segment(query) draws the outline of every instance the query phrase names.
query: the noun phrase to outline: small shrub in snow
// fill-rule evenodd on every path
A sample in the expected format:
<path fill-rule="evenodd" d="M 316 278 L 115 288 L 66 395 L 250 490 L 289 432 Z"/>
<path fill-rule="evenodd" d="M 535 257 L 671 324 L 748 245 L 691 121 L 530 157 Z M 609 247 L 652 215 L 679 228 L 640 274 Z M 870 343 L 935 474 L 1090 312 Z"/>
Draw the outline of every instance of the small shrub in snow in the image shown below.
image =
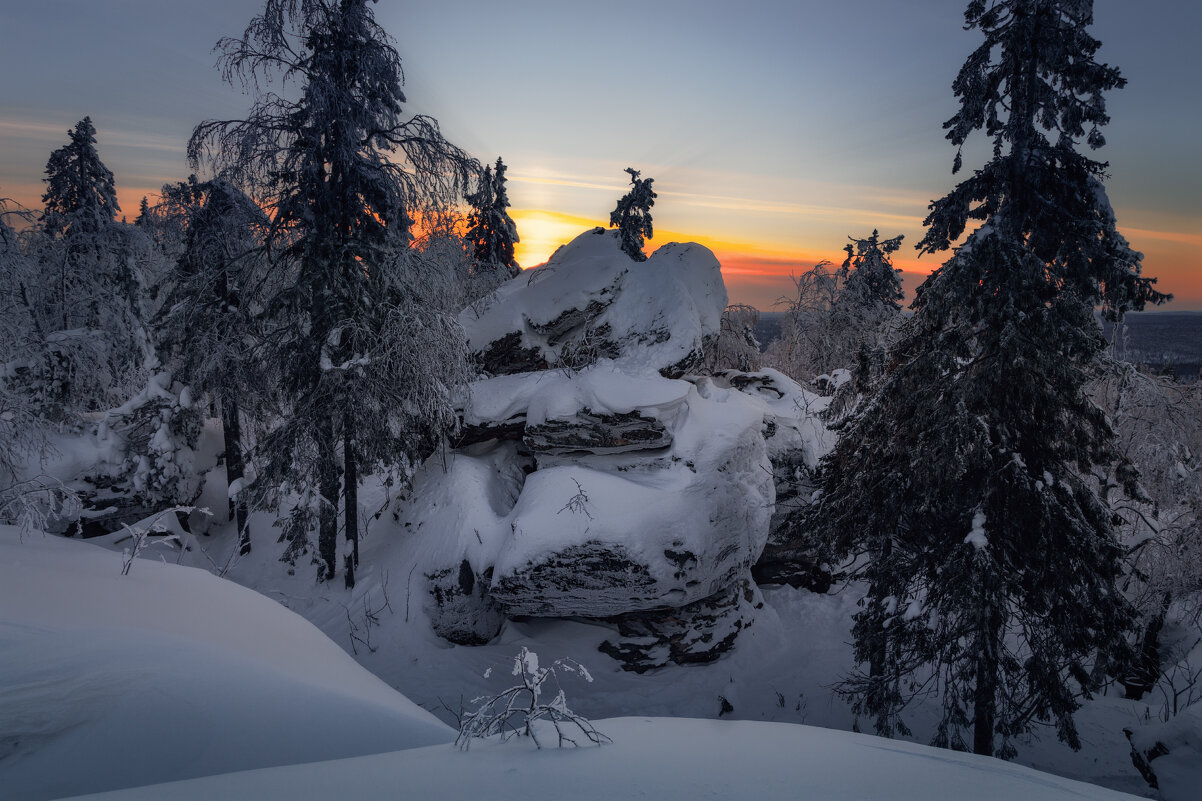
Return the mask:
<path fill-rule="evenodd" d="M 580 744 L 567 734 L 576 728 L 589 742 L 600 745 L 611 740 L 594 728 L 591 722 L 568 708 L 564 692 L 560 687 L 551 702 L 543 701 L 544 683 L 552 678 L 558 687 L 558 671 L 577 673 L 589 683 L 593 678 L 584 666 L 572 659 L 558 659 L 548 668 L 540 668 L 537 654 L 523 647 L 514 660 L 513 675 L 519 677 L 519 682 L 495 696 L 475 698 L 473 703 L 483 703 L 477 709 L 462 716 L 456 745 L 467 751 L 472 739 L 497 735 L 502 741 L 514 736 L 529 736 L 538 748 L 542 748 L 534 724 L 540 720 L 549 720 L 557 732 L 559 748 L 566 743 L 575 747 Z"/>
<path fill-rule="evenodd" d="M 59 531 L 78 520 L 82 505 L 78 494 L 57 479 L 47 475 L 40 475 L 31 479 L 17 482 L 7 487 L 0 487 L 0 523 L 16 525 L 22 533 Z"/>
<path fill-rule="evenodd" d="M 131 544 L 123 549 L 123 559 L 122 576 L 128 575 L 135 560 L 143 550 L 150 546 L 168 544 L 183 549 L 183 542 L 177 534 L 169 534 L 163 518 L 181 512 L 186 514 L 193 511 L 194 507 L 175 506 L 165 510 L 157 514 L 146 523 L 132 527 L 124 526 Z M 208 514 L 208 510 L 202 509 L 201 512 Z"/>

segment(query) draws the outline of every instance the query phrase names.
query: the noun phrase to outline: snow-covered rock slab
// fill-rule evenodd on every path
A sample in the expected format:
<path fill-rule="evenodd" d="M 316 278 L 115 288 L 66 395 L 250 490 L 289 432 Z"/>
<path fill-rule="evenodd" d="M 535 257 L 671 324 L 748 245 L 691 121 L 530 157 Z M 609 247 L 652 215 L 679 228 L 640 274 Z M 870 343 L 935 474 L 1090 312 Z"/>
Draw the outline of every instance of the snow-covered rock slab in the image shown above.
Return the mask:
<path fill-rule="evenodd" d="M 762 415 L 737 392 L 716 387 L 704 378 L 664 424 L 674 443 L 662 456 L 608 460 L 539 457 L 539 468 L 528 477 L 508 521 L 509 531 L 495 563 L 491 593 L 511 614 L 546 616 L 609 616 L 627 612 L 685 606 L 727 588 L 756 561 L 766 539 L 774 496 L 772 475 L 761 432 Z"/>
<path fill-rule="evenodd" d="M 700 664 L 715 661 L 730 650 L 740 633 L 754 622 L 755 614 L 764 604 L 757 587 L 748 576 L 723 591 L 681 608 L 630 613 L 611 619 L 617 626 L 617 636 L 601 643 L 599 650 L 620 662 L 625 670 L 639 673 L 673 664 Z"/>
<path fill-rule="evenodd" d="M 20 537 L 17 528 L 0 526 L 0 799 L 40 799 L 262 767 L 354 756 L 452 741 L 454 732 L 369 673 L 307 621 L 265 597 L 202 571 L 140 558 L 123 577 L 122 555 L 86 543 L 37 534 Z"/>
<path fill-rule="evenodd" d="M 466 310 L 459 316 L 472 348 L 489 374 L 508 374 L 560 367 L 581 367 L 609 357 L 630 372 L 641 373 L 654 370 L 675 378 L 699 366 L 705 345 L 718 335 L 727 296 L 717 259 L 709 249 L 697 244 L 668 243 L 656 250 L 646 262 L 635 262 L 621 251 L 617 232 L 599 228 L 586 232 L 558 250 L 545 265 L 526 272 L 501 286 L 486 302 Z"/>
<path fill-rule="evenodd" d="M 485 616 L 494 602 L 510 615 L 607 617 L 635 611 L 682 607 L 728 588 L 752 566 L 764 546 L 773 502 L 773 479 L 762 435 L 763 408 L 751 397 L 702 377 L 695 382 L 633 378 L 600 365 L 573 381 L 561 375 L 547 378 L 538 404 L 525 409 L 528 424 L 522 443 L 506 440 L 478 444 L 454 453 L 444 469 L 440 458 L 433 460 L 418 477 L 411 501 L 401 510 L 402 525 L 414 535 L 414 559 L 431 582 L 436 630 L 457 642 L 474 641 L 481 631 L 469 621 Z M 604 407 L 642 432 L 626 441 L 584 442 L 593 425 L 573 429 L 570 424 L 590 415 L 576 408 L 583 403 Z M 602 397 L 587 387 L 599 370 L 610 378 L 612 397 Z M 498 378 L 511 388 L 524 386 L 512 377 Z M 498 404 L 501 414 L 512 415 L 516 408 Z M 462 637 L 466 626 L 477 633 Z M 567 411 L 569 418 L 549 417 Z"/>

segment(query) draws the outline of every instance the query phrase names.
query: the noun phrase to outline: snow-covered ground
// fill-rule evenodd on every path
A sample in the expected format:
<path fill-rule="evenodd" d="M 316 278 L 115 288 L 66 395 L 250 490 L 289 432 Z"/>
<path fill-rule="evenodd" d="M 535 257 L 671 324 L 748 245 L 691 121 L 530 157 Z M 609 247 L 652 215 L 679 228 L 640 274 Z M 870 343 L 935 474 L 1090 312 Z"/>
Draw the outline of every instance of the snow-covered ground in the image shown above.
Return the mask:
<path fill-rule="evenodd" d="M 1118 798 L 1119 794 L 1028 770 L 1024 764 L 1146 795 L 1147 789 L 1132 767 L 1120 727 L 1140 724 L 1137 705 L 1110 698 L 1088 705 L 1079 717 L 1086 748 L 1076 755 L 1049 737 L 1021 749 L 1017 765 L 850 733 L 852 715 L 830 689 L 850 660 L 847 630 L 856 592 L 822 596 L 780 587 L 765 590 L 766 607 L 730 655 L 709 666 L 671 667 L 637 676 L 595 650 L 610 630 L 581 620 L 509 622 L 496 642 L 480 647 L 451 646 L 433 635 L 396 557 L 397 533 L 380 523 L 364 544 L 364 565 L 356 591 L 316 583 L 307 564 L 287 575 L 265 519 L 256 521 L 256 551 L 233 566 L 228 574 L 303 614 L 345 649 L 359 651 L 354 660 L 301 618 L 262 596 L 204 572 L 161 562 L 222 563 L 233 536 L 220 521 L 185 554 L 165 546 L 150 549 L 122 576 L 122 542 L 98 545 L 0 528 L 0 799 L 46 798 L 259 768 L 263 770 L 114 795 L 125 798 L 391 798 L 401 786 L 411 798 L 554 798 L 570 787 L 575 797 L 726 798 Z M 574 710 L 595 720 L 614 744 L 575 752 L 536 751 L 528 741 L 477 745 L 465 754 L 453 749 L 454 732 L 405 697 L 449 720 L 475 697 L 504 689 L 513 657 L 524 644 L 548 660 L 570 656 L 589 667 L 593 683 L 565 677 L 561 683 Z M 375 756 L 291 768 L 273 767 L 370 754 Z"/>
<path fill-rule="evenodd" d="M 482 798 L 503 799 L 601 798 L 914 799 L 1117 799 L 1129 796 L 989 759 L 810 726 L 716 719 L 719 693 L 744 713 L 768 694 L 776 718 L 800 722 L 815 712 L 797 689 L 809 683 L 805 665 L 783 668 L 800 650 L 779 641 L 781 613 L 798 613 L 799 592 L 771 591 L 775 609 L 744 648 L 714 666 L 665 671 L 640 677 L 615 671 L 600 654 L 586 654 L 597 628 L 580 623 L 510 625 L 497 645 L 474 649 L 442 646 L 423 632 L 413 605 L 407 626 L 401 581 L 389 591 L 393 610 L 377 614 L 375 654 L 360 645 L 360 654 L 425 694 L 503 688 L 518 642 L 540 642 L 547 650 L 577 650 L 589 660 L 595 683 L 562 683 L 576 711 L 626 705 L 650 715 L 693 715 L 698 717 L 622 717 L 596 721 L 613 744 L 537 751 L 529 739 L 479 742 L 464 753 L 453 746 L 454 731 L 366 672 L 307 622 L 264 597 L 199 570 L 164 563 L 170 549 L 153 549 L 122 576 L 123 554 L 96 545 L 0 527 L 0 799 L 32 799 L 115 790 L 100 797 L 130 799 Z M 845 614 L 838 597 L 812 597 L 809 651 L 818 664 L 842 659 L 813 645 L 840 641 L 822 628 Z M 355 601 L 328 586 L 308 593 L 307 610 L 335 609 L 354 620 Z M 775 688 L 756 686 L 767 672 L 798 677 Z M 261 555 L 237 566 L 247 573 L 270 566 Z M 777 658 L 754 669 L 773 647 Z M 129 787 L 183 779 L 135 790 Z"/>
<path fill-rule="evenodd" d="M 647 798 L 659 801 L 699 801 L 703 799 L 778 801 L 934 801 L 938 799 L 973 801 L 1115 801 L 1133 797 L 996 760 L 862 735 L 787 724 L 662 718 L 628 717 L 597 722 L 614 743 L 572 750 L 536 750 L 527 739 L 478 745 L 465 752 L 444 745 L 337 761 L 232 774 L 97 796 L 91 798 L 156 801 L 210 801 L 217 798 L 292 801 L 340 799 L 388 799 L 530 801 L 569 798 L 581 801 Z"/>
<path fill-rule="evenodd" d="M 0 527 L 0 798 L 32 800 L 263 767 L 381 752 L 447 742 L 454 732 L 369 673 L 310 624 L 261 595 L 198 570 L 140 558 L 124 576 L 122 555 L 87 543 Z"/>

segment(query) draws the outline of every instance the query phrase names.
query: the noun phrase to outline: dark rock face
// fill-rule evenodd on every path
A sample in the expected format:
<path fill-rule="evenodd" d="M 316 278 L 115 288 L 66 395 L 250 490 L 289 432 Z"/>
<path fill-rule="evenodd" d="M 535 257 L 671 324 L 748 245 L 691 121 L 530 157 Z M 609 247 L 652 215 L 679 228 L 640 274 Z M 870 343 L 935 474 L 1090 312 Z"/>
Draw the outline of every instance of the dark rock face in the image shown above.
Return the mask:
<path fill-rule="evenodd" d="M 586 408 L 572 418 L 549 420 L 539 425 L 527 427 L 523 437 L 524 444 L 534 453 L 561 454 L 577 453 L 608 454 L 667 448 L 672 444 L 672 435 L 658 420 L 635 411 L 616 414 L 595 414 Z"/>
<path fill-rule="evenodd" d="M 829 569 L 821 563 L 817 545 L 808 538 L 804 515 L 815 487 L 811 472 L 797 451 L 782 451 L 774 454 L 772 461 L 777 497 L 767 543 L 752 571 L 752 576 L 758 584 L 784 584 L 818 593 L 829 592 L 833 582 L 833 576 Z"/>
<path fill-rule="evenodd" d="M 817 485 L 813 476 L 819 454 L 802 446 L 806 440 L 799 440 L 796 420 L 785 417 L 765 417 L 763 432 L 772 466 L 776 498 L 767 543 L 752 571 L 753 577 L 758 584 L 782 584 L 819 593 L 828 592 L 834 580 L 830 570 L 821 563 L 817 545 L 808 538 L 805 514 Z M 740 373 L 732 371 L 724 375 L 730 386 L 752 396 L 762 398 L 771 403 L 791 404 L 791 398 L 797 391 L 796 384 L 775 371 Z M 829 407 L 816 405 L 812 413 L 822 416 Z"/>
<path fill-rule="evenodd" d="M 784 392 L 776 386 L 771 377 L 764 374 L 730 373 L 729 378 L 731 386 L 742 391 L 752 394 L 766 392 L 779 399 L 784 397 Z"/>
<path fill-rule="evenodd" d="M 83 538 L 102 536 L 119 531 L 174 505 L 163 501 L 151 502 L 139 493 L 133 492 L 122 478 L 103 475 L 96 475 L 80 480 L 77 489 L 82 507 L 77 528 Z M 179 518 L 187 531 L 187 515 Z M 63 520 L 64 532 L 71 529 Z"/>
<path fill-rule="evenodd" d="M 770 540 L 751 572 L 758 585 L 783 584 L 817 593 L 827 593 L 833 584 L 833 575 L 820 564 L 812 548 L 787 543 L 775 543 Z"/>
<path fill-rule="evenodd" d="M 458 436 L 452 443 L 454 447 L 459 448 L 495 440 L 504 440 L 521 441 L 527 430 L 525 415 L 518 415 L 512 418 L 501 421 L 486 421 L 472 425 L 465 425 L 461 428 Z"/>
<path fill-rule="evenodd" d="M 631 558 L 620 545 L 592 542 L 579 546 L 570 546 L 551 555 L 545 560 L 526 569 L 502 577 L 492 589 L 492 596 L 510 614 L 548 617 L 563 616 L 593 616 L 606 614 L 614 603 L 622 605 L 652 605 L 659 599 L 660 585 L 650 574 L 645 565 Z"/>
<path fill-rule="evenodd" d="M 478 576 L 465 558 L 457 568 L 449 568 L 427 575 L 432 606 L 429 610 L 431 623 L 435 633 L 451 642 L 463 645 L 482 645 L 493 639 L 499 632 L 505 617 L 488 592 L 491 569 Z"/>
<path fill-rule="evenodd" d="M 540 349 L 522 346 L 522 333 L 515 331 L 506 334 L 475 354 L 475 358 L 485 372 L 496 375 L 518 373 L 546 369 L 548 365 Z"/>
<path fill-rule="evenodd" d="M 723 591 L 703 600 L 678 608 L 631 613 L 608 618 L 617 627 L 618 637 L 601 643 L 599 650 L 617 660 L 624 670 L 641 673 L 670 664 L 701 664 L 715 661 L 732 648 L 739 633 L 753 623 L 756 610 L 762 608 L 763 602 L 754 584 L 748 576 Z"/>

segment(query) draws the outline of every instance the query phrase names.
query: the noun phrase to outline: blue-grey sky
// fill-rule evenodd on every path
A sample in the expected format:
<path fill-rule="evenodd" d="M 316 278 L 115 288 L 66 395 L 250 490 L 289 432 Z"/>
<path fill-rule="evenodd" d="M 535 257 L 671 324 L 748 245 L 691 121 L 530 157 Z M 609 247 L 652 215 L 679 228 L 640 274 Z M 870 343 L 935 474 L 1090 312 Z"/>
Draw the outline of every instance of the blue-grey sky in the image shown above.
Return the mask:
<path fill-rule="evenodd" d="M 485 160 L 501 155 L 510 166 L 510 193 L 523 242 L 519 260 L 534 265 L 581 226 L 604 222 L 626 179 L 622 167 L 634 166 L 657 180 L 656 240 L 684 237 L 709 243 L 723 259 L 732 299 L 766 306 L 787 290 L 789 270 L 803 271 L 820 258 L 839 258 L 846 235 L 905 234 L 909 244 L 919 240 L 927 202 L 952 188 L 952 147 L 943 138 L 942 122 L 956 110 L 950 83 L 980 34 L 962 29 L 964 0 L 847 0 L 843 3 L 772 0 L 648 0 L 599 4 L 542 0 L 381 0 L 374 10 L 404 57 L 410 111 L 437 116 L 449 138 Z M 103 0 L 6 1 L 0 4 L 0 194 L 37 206 L 45 160 L 77 120 L 89 114 L 97 126 L 100 154 L 115 174 L 124 212 L 135 215 L 139 197 L 188 174 L 182 148 L 193 126 L 204 118 L 242 116 L 251 98 L 221 82 L 211 47 L 222 35 L 239 35 L 261 0 Z M 1130 84 L 1107 97 L 1113 119 L 1101 157 L 1111 162 L 1110 196 L 1130 241 L 1147 255 L 1144 268 L 1180 297 L 1175 308 L 1202 308 L 1202 163 L 1194 143 L 1202 126 L 1202 62 L 1195 56 L 1202 6 L 1181 0 L 1096 0 L 1094 35 L 1104 43 L 1098 57 L 1121 68 Z M 898 265 L 925 272 L 938 262 L 905 248 Z M 982 143 L 966 152 L 966 167 L 979 166 L 988 151 Z"/>

